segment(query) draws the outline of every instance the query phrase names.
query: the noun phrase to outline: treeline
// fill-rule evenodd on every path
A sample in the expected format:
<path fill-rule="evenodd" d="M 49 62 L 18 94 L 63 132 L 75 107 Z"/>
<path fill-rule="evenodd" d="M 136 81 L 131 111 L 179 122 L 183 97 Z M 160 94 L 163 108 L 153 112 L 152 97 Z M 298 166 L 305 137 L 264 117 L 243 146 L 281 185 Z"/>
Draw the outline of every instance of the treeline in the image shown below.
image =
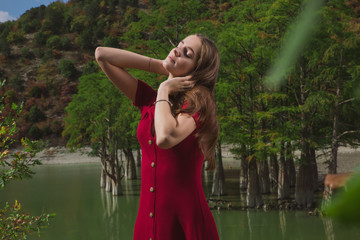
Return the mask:
<path fill-rule="evenodd" d="M 136 139 L 136 128 L 140 117 L 138 112 L 127 99 L 118 92 L 98 69 L 92 58 L 94 49 L 97 45 L 119 47 L 161 59 L 165 58 L 171 48 L 187 35 L 199 32 L 208 36 L 216 42 L 221 54 L 221 68 L 216 90 L 217 110 L 221 128 L 218 153 L 221 149 L 221 144 L 231 144 L 233 153 L 241 160 L 240 188 L 247 189 L 247 206 L 252 207 L 263 205 L 262 194 L 276 190 L 279 199 L 290 198 L 290 188 L 295 186 L 295 199 L 298 205 L 307 206 L 313 204 L 315 192 L 318 188 L 318 174 L 316 160 L 320 152 L 326 157 L 329 173 L 336 173 L 338 146 L 357 146 L 359 142 L 360 117 L 359 98 L 356 92 L 360 85 L 359 48 L 359 16 L 358 1 L 327 0 L 319 11 L 319 22 L 314 24 L 312 37 L 290 70 L 283 84 L 275 89 L 269 89 L 265 82 L 269 70 L 288 38 L 287 30 L 291 29 L 304 7 L 303 1 L 204 1 L 196 0 L 174 1 L 70 1 L 65 4 L 57 2 L 47 7 L 34 10 L 42 20 L 30 31 L 37 31 L 34 36 L 35 42 L 44 37 L 39 43 L 44 54 L 51 49 L 51 54 L 60 53 L 62 60 L 68 49 L 88 54 L 86 58 L 78 58 L 82 68 L 73 60 L 77 73 L 73 75 L 73 86 L 69 76 L 62 75 L 62 87 L 75 86 L 64 95 L 69 96 L 64 134 L 70 146 L 91 145 L 94 153 L 101 157 L 103 165 L 102 185 L 115 194 L 121 194 L 120 181 L 124 173 L 130 178 L 134 177 L 134 157 L 131 152 L 139 148 Z M 18 36 L 15 32 L 27 34 L 21 20 L 26 14 L 17 21 L 1 24 L 0 29 L 10 29 L 5 40 L 11 43 L 9 35 Z M 134 75 L 156 88 L 165 78 L 133 70 Z M 51 18 L 56 15 L 56 9 L 62 13 L 56 28 L 52 30 Z M 221 154 L 217 154 L 218 166 L 216 175 L 221 182 Z M 120 152 L 126 156 L 126 166 L 122 165 Z M 213 189 L 215 193 L 224 193 L 220 186 Z M 46 72 L 50 69 L 41 65 L 37 68 Z M 78 86 L 76 81 L 81 74 Z M 2 33 L 0 40 L 5 41 Z M 38 75 L 33 81 L 38 81 Z M 23 21 L 31 25 L 30 21 Z"/>

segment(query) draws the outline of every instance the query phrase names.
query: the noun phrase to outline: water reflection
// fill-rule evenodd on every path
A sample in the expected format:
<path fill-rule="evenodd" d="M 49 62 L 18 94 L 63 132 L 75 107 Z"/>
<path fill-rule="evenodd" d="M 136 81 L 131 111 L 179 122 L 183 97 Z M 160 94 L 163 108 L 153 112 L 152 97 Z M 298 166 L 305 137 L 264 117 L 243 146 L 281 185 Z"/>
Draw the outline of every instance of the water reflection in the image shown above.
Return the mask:
<path fill-rule="evenodd" d="M 50 228 L 42 232 L 41 239 L 48 240 L 110 239 L 119 240 L 131 240 L 139 203 L 140 180 L 122 180 L 123 195 L 115 197 L 99 188 L 98 183 L 100 176 L 100 166 L 86 166 L 82 165 L 76 166 L 47 166 L 39 166 L 35 178 L 12 184 L 0 193 L 1 204 L 5 201 L 13 202 L 15 198 L 34 214 L 39 214 L 44 207 L 47 212 L 53 212 L 57 214 L 55 220 L 51 222 Z M 282 211 L 244 210 L 234 207 L 233 211 L 224 209 L 212 211 L 221 240 L 250 239 L 256 240 L 303 239 L 308 240 L 317 239 L 335 240 L 350 239 L 360 239 L 360 230 L 355 227 L 345 226 L 329 219 L 314 216 L 310 216 L 304 211 Z M 229 195 L 222 197 L 236 206 L 240 205 L 240 196 L 246 196 L 245 192 L 240 193 L 238 181 L 231 182 L 231 179 L 226 182 Z M 212 174 L 204 175 L 205 194 L 209 197 L 212 181 Z M 40 239 L 35 236 L 29 239 Z"/>

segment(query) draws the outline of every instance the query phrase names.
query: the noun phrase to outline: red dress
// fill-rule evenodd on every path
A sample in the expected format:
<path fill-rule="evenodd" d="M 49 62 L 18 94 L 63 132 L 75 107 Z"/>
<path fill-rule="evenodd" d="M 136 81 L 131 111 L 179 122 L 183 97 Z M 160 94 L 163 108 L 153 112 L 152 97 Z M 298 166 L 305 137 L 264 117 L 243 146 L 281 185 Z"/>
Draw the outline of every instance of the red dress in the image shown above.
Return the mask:
<path fill-rule="evenodd" d="M 154 121 L 154 113 L 155 107 L 153 103 L 156 100 L 157 92 L 145 83 L 139 80 L 134 105 L 138 107 L 141 111 L 141 119 L 138 127 L 137 134 L 142 151 L 141 180 L 141 188 L 140 201 L 137 218 L 134 231 L 134 240 L 218 240 L 219 238 L 214 219 L 207 203 L 202 186 L 201 173 L 204 158 L 198 146 L 195 136 L 196 129 L 186 138 L 181 142 L 170 149 L 161 149 L 156 144 L 155 137 L 151 132 L 151 127 Z M 193 116 L 197 124 L 198 115 Z"/>

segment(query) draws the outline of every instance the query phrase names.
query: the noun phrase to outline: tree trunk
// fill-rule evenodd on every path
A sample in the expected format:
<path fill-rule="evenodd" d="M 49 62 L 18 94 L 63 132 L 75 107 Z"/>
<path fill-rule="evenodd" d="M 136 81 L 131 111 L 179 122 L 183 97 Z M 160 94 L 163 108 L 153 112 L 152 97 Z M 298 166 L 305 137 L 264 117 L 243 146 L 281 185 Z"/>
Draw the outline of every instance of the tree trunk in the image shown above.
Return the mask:
<path fill-rule="evenodd" d="M 103 170 L 104 166 L 102 166 L 101 171 L 100 184 L 100 188 L 105 188 L 106 184 L 106 173 L 104 169 Z"/>
<path fill-rule="evenodd" d="M 265 157 L 265 159 L 260 160 L 258 163 L 259 168 L 258 170 L 259 174 L 260 190 L 262 194 L 266 194 L 270 193 L 270 186 L 269 171 L 268 164 L 266 159 L 268 157 Z"/>
<path fill-rule="evenodd" d="M 280 158 L 279 161 L 279 165 L 278 184 L 278 199 L 286 199 L 290 197 L 290 183 L 286 163 L 285 156 L 286 152 L 285 148 L 285 144 L 283 141 L 281 144 Z"/>
<path fill-rule="evenodd" d="M 141 165 L 141 153 L 140 149 L 137 149 L 137 155 L 136 162 L 136 166 L 140 167 Z"/>
<path fill-rule="evenodd" d="M 216 157 L 218 161 L 216 167 L 215 172 L 213 177 L 212 194 L 212 195 L 216 195 L 219 196 L 225 195 L 225 178 L 223 166 L 222 157 L 221 144 L 219 140 L 216 146 Z"/>
<path fill-rule="evenodd" d="M 246 159 L 246 148 L 245 144 L 241 144 L 241 157 L 240 162 L 241 160 L 240 173 L 240 189 L 243 190 L 247 189 L 248 181 L 248 163 Z"/>
<path fill-rule="evenodd" d="M 251 208 L 258 207 L 262 206 L 263 204 L 262 198 L 259 185 L 259 182 L 257 170 L 257 165 L 255 157 L 249 162 L 248 171 L 248 178 L 247 197 L 247 206 Z"/>
<path fill-rule="evenodd" d="M 271 153 L 270 156 L 270 164 L 269 162 L 270 167 L 269 174 L 270 174 L 270 178 L 271 192 L 273 192 L 277 191 L 278 183 L 279 165 L 277 161 L 277 157 L 276 153 Z"/>
<path fill-rule="evenodd" d="M 290 142 L 288 142 L 286 148 L 286 163 L 289 180 L 289 183 L 290 187 L 295 187 L 296 181 L 296 170 L 295 166 Z"/>
<path fill-rule="evenodd" d="M 311 147 L 310 147 L 309 151 L 310 163 L 312 167 L 313 177 L 313 189 L 315 192 L 318 191 L 318 170 L 316 160 L 316 156 L 315 149 Z"/>
<path fill-rule="evenodd" d="M 125 171 L 125 175 L 127 179 L 136 179 L 136 169 L 134 157 L 131 149 L 127 148 L 125 149 L 123 149 L 126 158 L 126 162 L 125 167 L 126 165 Z"/>
<path fill-rule="evenodd" d="M 301 153 L 300 164 L 296 180 L 295 193 L 295 200 L 299 205 L 306 206 L 312 206 L 314 197 L 313 176 L 313 167 L 310 161 L 309 146 L 308 139 L 308 126 L 306 120 L 306 114 L 303 109 L 301 112 Z M 306 96 L 305 89 L 306 67 L 305 65 L 301 65 L 300 87 L 301 103 L 302 106 L 305 102 Z"/>
<path fill-rule="evenodd" d="M 107 173 L 106 178 L 106 184 L 105 189 L 107 192 L 111 192 L 112 190 L 112 180 L 111 178 Z M 107 162 L 106 166 L 107 170 L 108 173 L 113 174 L 113 170 L 109 163 Z"/>
<path fill-rule="evenodd" d="M 121 175 L 120 167 L 118 166 L 114 168 L 115 172 L 114 173 L 115 179 L 112 179 L 112 195 L 117 196 L 119 196 L 123 194 L 122 190 L 121 179 L 122 178 Z"/>

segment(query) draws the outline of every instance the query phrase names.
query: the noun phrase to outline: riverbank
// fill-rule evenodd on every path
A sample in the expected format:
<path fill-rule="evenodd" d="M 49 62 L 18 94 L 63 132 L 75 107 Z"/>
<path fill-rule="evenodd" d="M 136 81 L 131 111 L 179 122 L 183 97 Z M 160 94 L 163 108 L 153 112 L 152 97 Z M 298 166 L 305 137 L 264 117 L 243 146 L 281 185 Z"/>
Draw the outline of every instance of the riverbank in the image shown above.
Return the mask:
<path fill-rule="evenodd" d="M 83 148 L 74 152 L 62 146 L 61 146 L 47 148 L 36 155 L 37 158 L 42 161 L 43 164 L 68 164 L 89 163 L 93 163 L 100 162 L 100 159 L 97 157 L 88 155 L 92 149 L 88 148 Z M 347 147 L 340 147 L 338 155 L 338 173 L 342 173 L 352 171 L 357 167 L 360 166 L 360 148 L 355 149 Z M 234 155 L 229 151 L 229 147 L 225 146 L 222 151 L 223 157 L 223 161 L 224 169 L 240 169 L 240 161 L 234 158 Z M 330 160 L 323 155 L 317 158 L 319 175 L 326 175 L 327 171 L 326 167 L 327 167 L 326 161 Z"/>

